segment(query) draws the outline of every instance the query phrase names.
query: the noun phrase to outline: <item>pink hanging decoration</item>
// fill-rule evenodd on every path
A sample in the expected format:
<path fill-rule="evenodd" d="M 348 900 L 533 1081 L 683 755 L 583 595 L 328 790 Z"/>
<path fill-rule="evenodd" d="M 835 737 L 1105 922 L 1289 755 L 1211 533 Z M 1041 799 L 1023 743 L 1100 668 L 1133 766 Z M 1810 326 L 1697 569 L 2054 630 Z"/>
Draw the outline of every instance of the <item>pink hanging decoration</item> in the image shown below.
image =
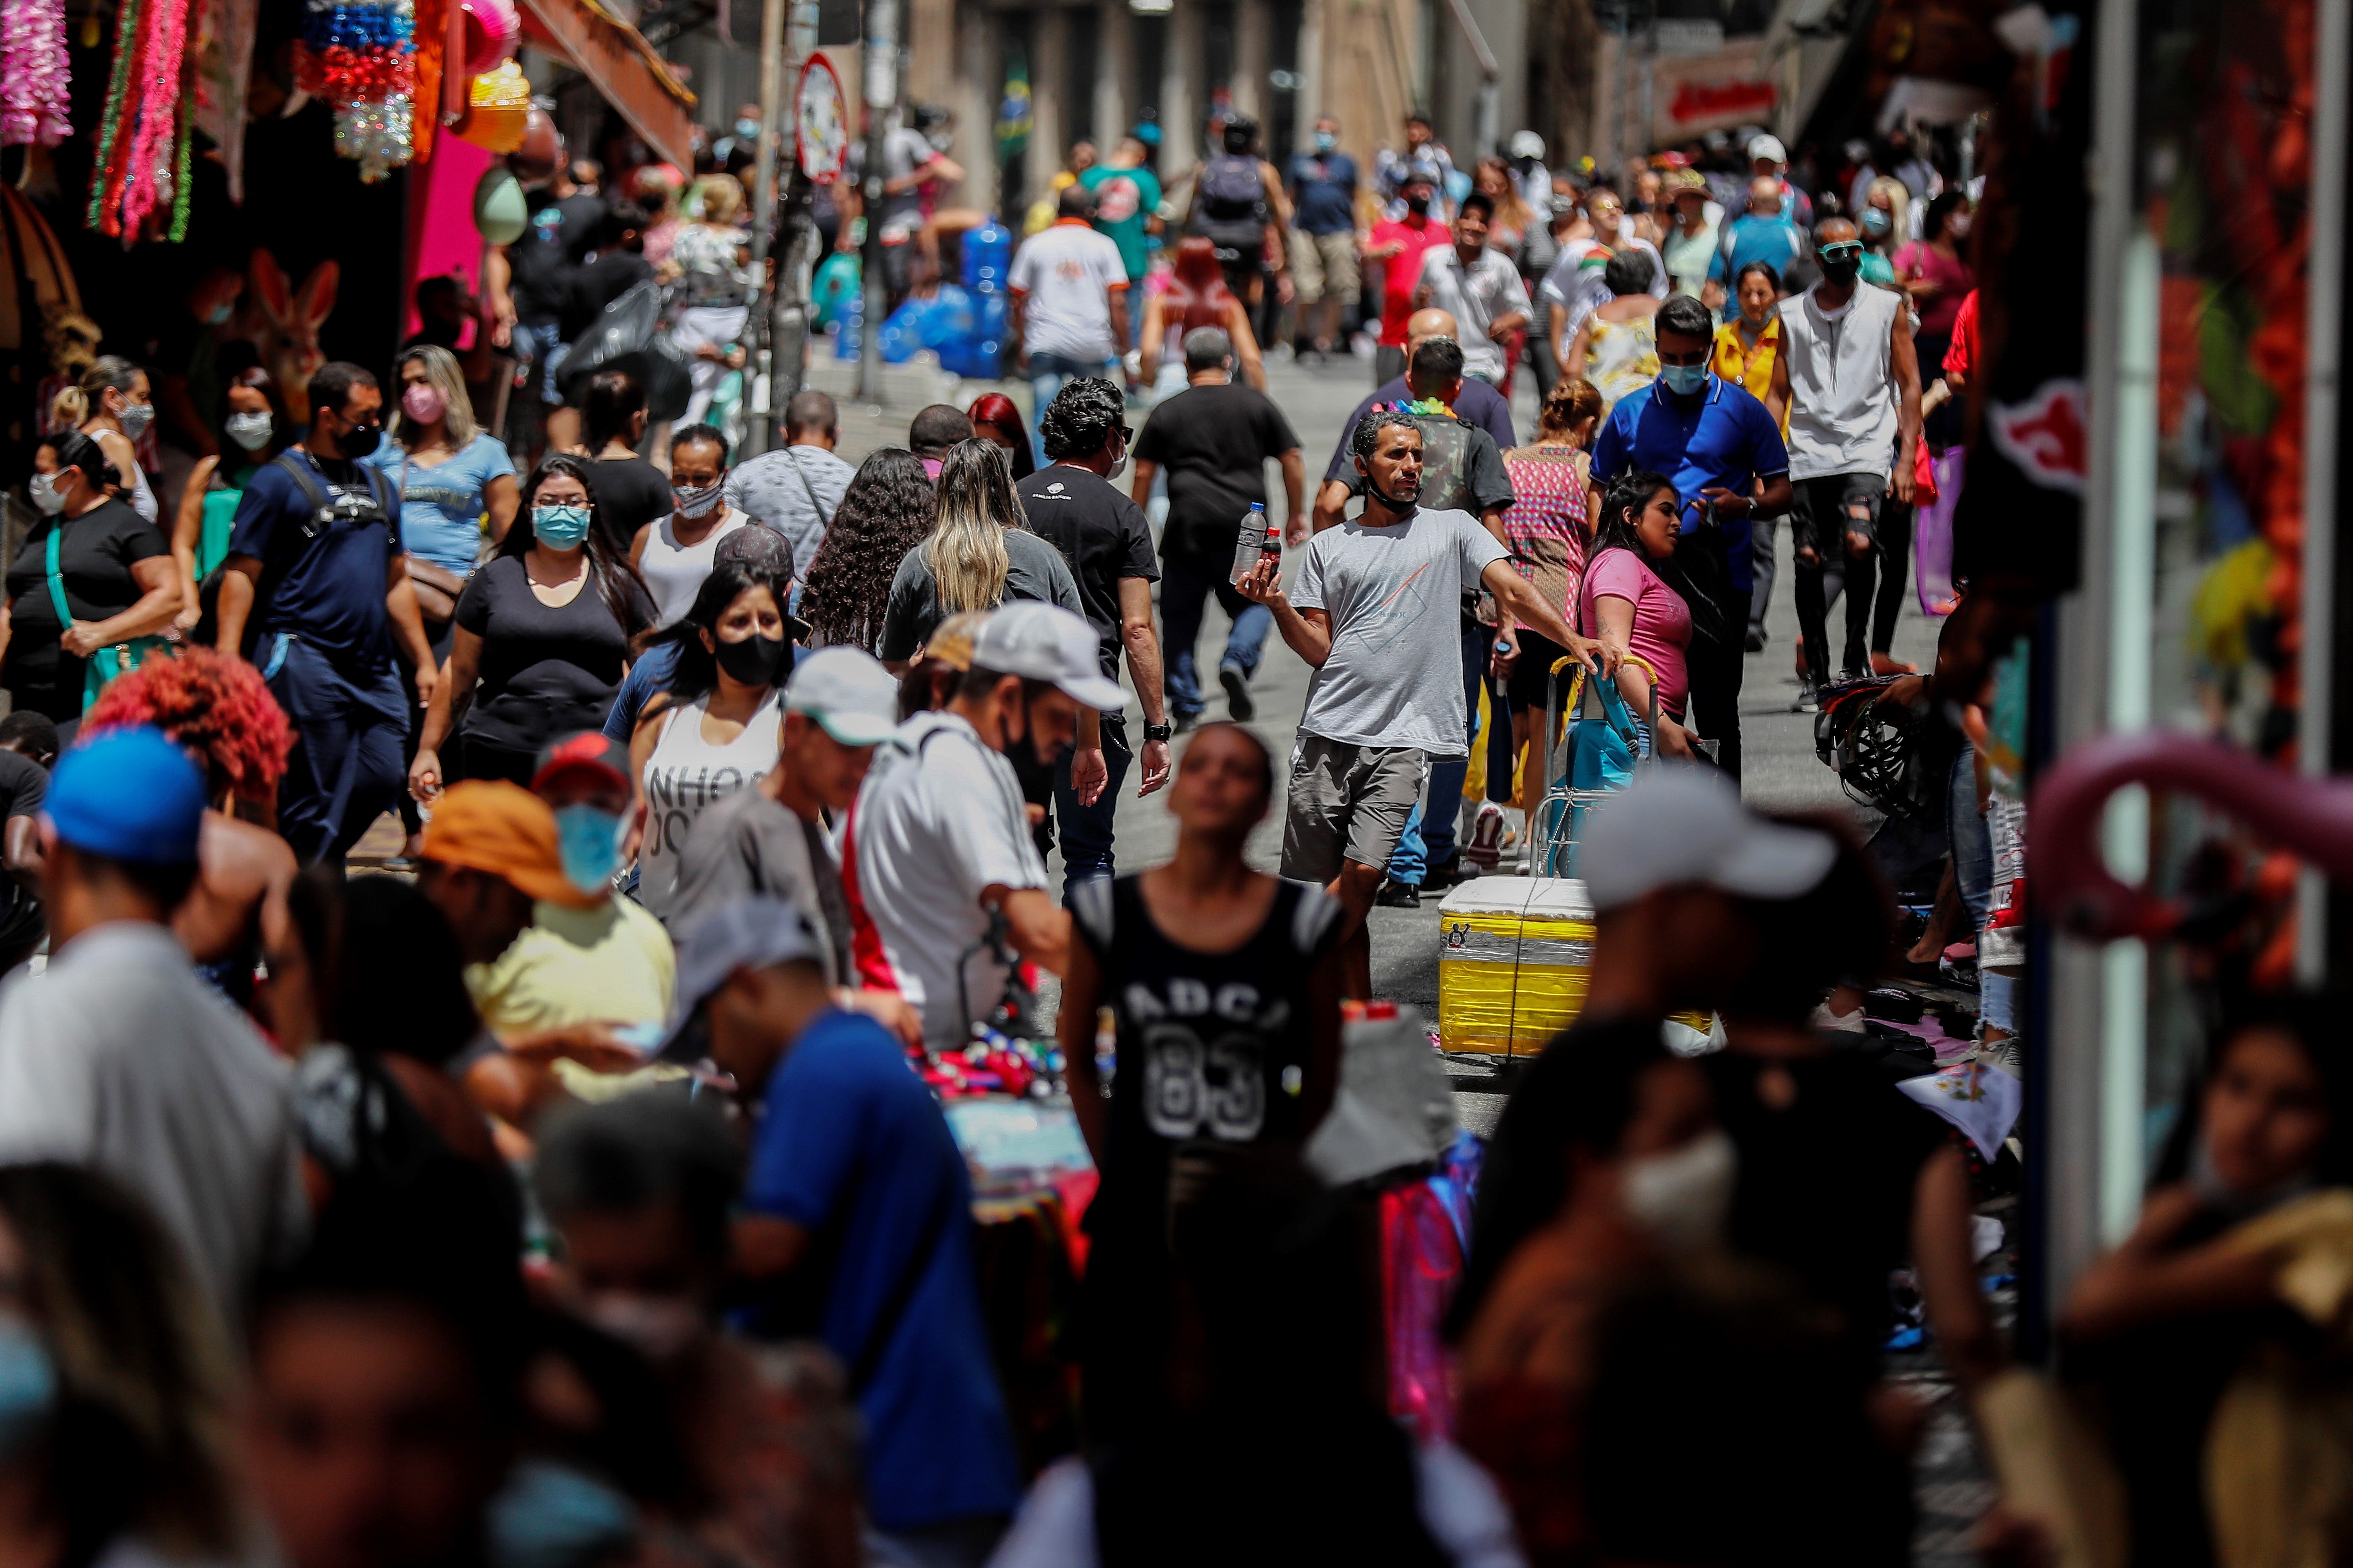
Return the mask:
<path fill-rule="evenodd" d="M 121 200 L 122 229 L 126 236 L 138 236 L 155 209 L 171 202 L 176 188 L 175 152 L 184 98 L 182 78 L 190 0 L 152 0 L 145 11 L 146 36 L 140 61 L 138 115 Z"/>
<path fill-rule="evenodd" d="M 5 0 L 0 6 L 0 145 L 35 143 L 54 147 L 69 136 L 69 62 L 64 0 Z"/>

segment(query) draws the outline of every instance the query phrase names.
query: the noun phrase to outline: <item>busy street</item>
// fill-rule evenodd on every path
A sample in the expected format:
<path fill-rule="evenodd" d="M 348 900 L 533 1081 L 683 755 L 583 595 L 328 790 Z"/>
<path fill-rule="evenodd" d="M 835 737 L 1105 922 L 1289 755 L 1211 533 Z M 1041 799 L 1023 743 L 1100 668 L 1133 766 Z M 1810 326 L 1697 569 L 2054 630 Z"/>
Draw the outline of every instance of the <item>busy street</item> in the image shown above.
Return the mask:
<path fill-rule="evenodd" d="M 0 17 L 0 1567 L 9 1568 L 2316 1568 L 2353 1559 L 2353 744 L 2346 299 L 2353 284 L 2353 0 L 5 0 Z"/>

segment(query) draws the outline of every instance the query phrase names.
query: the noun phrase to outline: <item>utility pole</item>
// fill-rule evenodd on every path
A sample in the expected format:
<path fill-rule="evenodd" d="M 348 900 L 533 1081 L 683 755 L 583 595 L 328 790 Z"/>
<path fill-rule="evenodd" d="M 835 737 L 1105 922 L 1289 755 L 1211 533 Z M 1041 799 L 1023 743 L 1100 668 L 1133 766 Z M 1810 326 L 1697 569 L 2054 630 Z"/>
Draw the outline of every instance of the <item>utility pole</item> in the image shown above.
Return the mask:
<path fill-rule="evenodd" d="M 761 307 L 773 298 L 778 283 L 770 263 L 770 239 L 776 223 L 777 149 L 782 109 L 782 62 L 786 0 L 764 0 L 760 52 L 761 132 L 756 150 L 754 220 L 751 240 L 751 263 L 759 286 L 747 325 L 753 354 L 747 364 L 747 404 L 743 456 L 754 456 L 767 449 L 771 439 L 772 413 L 773 338 L 767 328 L 770 311 Z"/>
<path fill-rule="evenodd" d="M 866 0 L 866 19 L 864 100 L 869 118 L 862 194 L 866 225 L 861 269 L 863 296 L 858 395 L 869 405 L 881 401 L 881 363 L 878 338 L 889 308 L 881 236 L 887 144 L 897 110 L 900 67 L 900 0 Z"/>

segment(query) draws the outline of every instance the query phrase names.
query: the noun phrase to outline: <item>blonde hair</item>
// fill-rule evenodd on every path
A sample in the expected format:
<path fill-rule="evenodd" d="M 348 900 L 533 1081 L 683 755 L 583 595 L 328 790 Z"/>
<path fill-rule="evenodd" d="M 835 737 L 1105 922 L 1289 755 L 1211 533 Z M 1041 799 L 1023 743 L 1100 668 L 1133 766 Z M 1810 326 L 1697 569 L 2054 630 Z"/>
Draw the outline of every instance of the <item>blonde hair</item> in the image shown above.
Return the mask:
<path fill-rule="evenodd" d="M 1883 194 L 1888 195 L 1891 226 L 1885 244 L 1890 252 L 1908 243 L 1912 237 L 1908 226 L 1909 189 L 1899 180 L 1890 176 L 1882 175 L 1875 178 L 1866 189 L 1866 205 L 1870 195 Z M 1860 214 L 1856 221 L 1860 234 Z"/>
<path fill-rule="evenodd" d="M 442 396 L 445 405 L 444 422 L 450 447 L 462 450 L 480 433 L 459 363 L 448 351 L 437 345 L 422 344 L 401 353 L 393 368 L 396 384 L 401 368 L 413 361 L 424 367 L 425 382 Z M 387 431 L 405 444 L 409 422 L 395 397 L 385 422 Z"/>
<path fill-rule="evenodd" d="M 111 389 L 128 395 L 142 370 L 134 362 L 119 355 L 103 355 L 93 361 L 76 384 L 60 391 L 53 400 L 48 415 L 53 428 L 78 428 L 93 416 L 101 405 L 103 393 Z"/>
<path fill-rule="evenodd" d="M 975 437 L 959 443 L 947 453 L 938 481 L 939 506 L 934 531 L 923 546 L 925 562 L 934 576 L 937 604 L 944 614 L 993 609 L 1002 601 L 1011 564 L 1003 533 L 1025 520 L 1012 488 L 1009 470 L 992 441 Z"/>
<path fill-rule="evenodd" d="M 738 180 L 730 175 L 715 174 L 704 178 L 700 184 L 700 220 L 719 226 L 733 226 L 745 204 L 744 188 Z"/>

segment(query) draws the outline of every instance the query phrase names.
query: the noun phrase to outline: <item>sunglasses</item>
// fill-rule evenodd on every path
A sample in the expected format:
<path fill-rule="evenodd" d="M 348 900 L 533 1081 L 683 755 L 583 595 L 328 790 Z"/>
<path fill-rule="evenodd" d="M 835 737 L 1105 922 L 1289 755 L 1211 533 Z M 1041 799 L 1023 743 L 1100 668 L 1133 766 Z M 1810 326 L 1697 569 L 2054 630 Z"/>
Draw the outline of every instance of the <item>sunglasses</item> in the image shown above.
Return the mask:
<path fill-rule="evenodd" d="M 1864 248 L 1859 241 L 1826 243 L 1820 247 L 1820 256 L 1823 261 L 1835 262 L 1860 258 Z"/>

